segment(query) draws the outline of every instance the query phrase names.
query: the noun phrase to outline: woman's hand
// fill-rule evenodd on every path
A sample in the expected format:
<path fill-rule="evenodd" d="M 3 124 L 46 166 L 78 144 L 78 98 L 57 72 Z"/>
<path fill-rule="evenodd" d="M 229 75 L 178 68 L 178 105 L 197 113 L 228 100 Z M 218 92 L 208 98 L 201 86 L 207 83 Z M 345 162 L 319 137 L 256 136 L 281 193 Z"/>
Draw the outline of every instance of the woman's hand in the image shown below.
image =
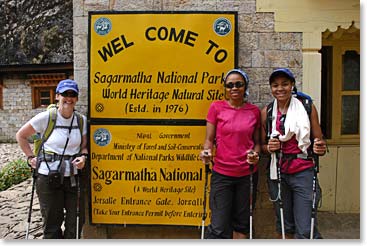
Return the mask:
<path fill-rule="evenodd" d="M 280 150 L 280 142 L 278 138 L 271 138 L 273 139 L 269 139 L 267 149 L 269 153 L 275 152 L 279 150 Z"/>
<path fill-rule="evenodd" d="M 315 138 L 314 140 L 313 151 L 315 154 L 320 155 L 325 155 L 326 151 L 326 143 L 323 139 Z"/>
<path fill-rule="evenodd" d="M 211 151 L 210 149 L 205 149 L 207 150 L 202 150 L 200 153 L 200 157 L 204 165 L 205 164 L 209 164 L 211 161 L 212 156 Z"/>
<path fill-rule="evenodd" d="M 73 165 L 78 169 L 83 169 L 83 168 L 85 165 L 86 160 L 86 156 L 82 155 L 80 156 L 75 158 L 72 162 Z"/>
<path fill-rule="evenodd" d="M 27 163 L 31 168 L 36 169 L 37 163 L 37 157 L 33 156 L 30 156 L 29 158 L 28 156 Z"/>
<path fill-rule="evenodd" d="M 255 151 L 251 149 L 252 150 L 249 150 L 246 152 L 247 156 L 247 162 L 251 165 L 257 164 L 259 160 L 259 156 L 258 152 L 255 152 Z"/>

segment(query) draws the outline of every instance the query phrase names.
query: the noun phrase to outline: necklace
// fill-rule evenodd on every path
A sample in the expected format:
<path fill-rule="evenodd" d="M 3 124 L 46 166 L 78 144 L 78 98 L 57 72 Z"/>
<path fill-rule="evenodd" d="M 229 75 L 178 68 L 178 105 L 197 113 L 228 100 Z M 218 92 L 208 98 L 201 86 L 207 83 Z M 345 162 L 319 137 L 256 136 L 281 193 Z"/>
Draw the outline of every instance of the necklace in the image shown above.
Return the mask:
<path fill-rule="evenodd" d="M 286 106 L 285 105 L 282 109 L 279 105 L 278 107 L 278 111 L 279 110 L 281 114 L 286 114 L 288 107 Z"/>
<path fill-rule="evenodd" d="M 290 100 L 292 98 L 288 98 L 283 107 L 282 108 L 278 102 L 278 109 L 281 113 L 282 114 L 286 114 L 288 109 Z"/>

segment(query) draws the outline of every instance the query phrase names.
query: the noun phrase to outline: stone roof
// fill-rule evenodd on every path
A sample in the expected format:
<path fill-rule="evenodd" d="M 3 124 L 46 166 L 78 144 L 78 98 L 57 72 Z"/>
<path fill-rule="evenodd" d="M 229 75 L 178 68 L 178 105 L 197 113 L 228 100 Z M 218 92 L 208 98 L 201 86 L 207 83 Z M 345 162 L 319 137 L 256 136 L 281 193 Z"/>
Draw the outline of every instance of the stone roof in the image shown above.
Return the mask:
<path fill-rule="evenodd" d="M 0 65 L 46 64 L 55 63 L 68 63 L 73 61 L 73 13 L 72 0 L 0 0 Z"/>

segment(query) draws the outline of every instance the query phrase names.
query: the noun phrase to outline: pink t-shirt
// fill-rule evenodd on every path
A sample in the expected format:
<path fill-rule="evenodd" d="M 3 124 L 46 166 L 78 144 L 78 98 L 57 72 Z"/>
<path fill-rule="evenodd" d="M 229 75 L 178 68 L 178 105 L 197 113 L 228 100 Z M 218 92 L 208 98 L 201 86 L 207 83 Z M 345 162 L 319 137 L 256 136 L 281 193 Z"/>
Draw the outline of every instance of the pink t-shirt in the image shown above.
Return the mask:
<path fill-rule="evenodd" d="M 237 109 L 230 106 L 227 101 L 215 101 L 210 106 L 206 120 L 216 126 L 216 154 L 215 154 L 213 170 L 221 174 L 234 177 L 242 177 L 250 174 L 249 165 L 246 161 L 247 157 L 246 151 L 254 148 L 253 136 L 255 129 L 260 127 L 260 111 L 258 107 L 249 103 L 245 103 L 242 107 Z M 255 165 L 254 172 L 257 170 L 257 165 Z"/>
<path fill-rule="evenodd" d="M 281 163 L 281 172 L 284 173 L 291 174 L 299 172 L 314 166 L 312 165 L 314 165 L 312 160 L 307 160 L 297 158 L 299 159 L 293 159 L 292 161 L 284 160 Z M 295 134 L 291 139 L 286 142 L 282 142 L 282 153 L 285 154 L 299 154 L 303 152 L 298 148 L 298 142 L 295 137 Z M 280 121 L 281 113 L 282 112 L 278 111 L 277 116 L 276 127 L 279 132 L 283 134 L 283 133 L 280 128 Z"/>

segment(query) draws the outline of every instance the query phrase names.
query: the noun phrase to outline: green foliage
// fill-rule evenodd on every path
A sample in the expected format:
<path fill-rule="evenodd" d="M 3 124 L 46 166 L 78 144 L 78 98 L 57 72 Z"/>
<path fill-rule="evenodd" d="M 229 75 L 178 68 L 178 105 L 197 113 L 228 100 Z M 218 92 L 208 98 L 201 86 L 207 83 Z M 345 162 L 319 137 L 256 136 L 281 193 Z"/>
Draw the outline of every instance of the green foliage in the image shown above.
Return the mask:
<path fill-rule="evenodd" d="M 11 162 L 5 165 L 0 171 L 0 191 L 1 191 L 5 190 L 14 185 L 18 184 L 32 176 L 32 174 L 31 170 L 28 166 L 26 161 L 21 159 L 19 159 Z"/>

